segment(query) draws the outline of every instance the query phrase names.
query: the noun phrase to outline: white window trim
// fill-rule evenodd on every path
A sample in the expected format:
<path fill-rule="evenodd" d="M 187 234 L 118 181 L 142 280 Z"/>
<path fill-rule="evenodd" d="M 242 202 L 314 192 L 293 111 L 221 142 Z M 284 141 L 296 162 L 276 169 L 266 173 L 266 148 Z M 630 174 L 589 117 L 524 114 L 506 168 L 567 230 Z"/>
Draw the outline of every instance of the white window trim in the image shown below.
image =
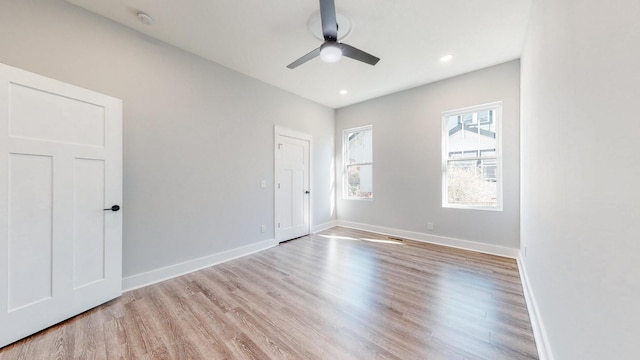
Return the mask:
<path fill-rule="evenodd" d="M 441 138 L 442 146 L 442 160 L 441 164 L 442 180 L 442 207 L 447 208 L 477 210 L 498 211 L 503 211 L 503 198 L 502 153 L 502 101 L 488 103 L 446 111 L 442 113 L 442 134 Z M 496 109 L 496 159 L 497 167 L 496 171 L 497 185 L 496 207 L 459 204 L 448 204 L 447 173 L 447 161 L 449 160 L 447 154 L 447 141 L 448 137 L 447 126 L 447 121 L 450 116 L 466 113 L 481 111 L 491 109 Z"/>
<path fill-rule="evenodd" d="M 349 133 L 370 129 L 373 135 L 373 124 L 346 129 L 343 130 L 342 140 L 343 178 L 342 184 L 343 192 L 342 190 L 343 199 L 348 200 L 369 201 L 373 201 L 374 195 L 373 187 L 374 189 L 373 178 L 372 181 L 372 195 L 370 198 L 354 197 L 348 195 L 348 168 L 349 164 L 347 164 L 347 138 Z M 373 137 L 372 139 L 372 161 L 369 163 L 365 163 L 351 164 L 351 166 L 356 165 L 371 165 L 372 169 L 372 177 L 373 175 Z"/>

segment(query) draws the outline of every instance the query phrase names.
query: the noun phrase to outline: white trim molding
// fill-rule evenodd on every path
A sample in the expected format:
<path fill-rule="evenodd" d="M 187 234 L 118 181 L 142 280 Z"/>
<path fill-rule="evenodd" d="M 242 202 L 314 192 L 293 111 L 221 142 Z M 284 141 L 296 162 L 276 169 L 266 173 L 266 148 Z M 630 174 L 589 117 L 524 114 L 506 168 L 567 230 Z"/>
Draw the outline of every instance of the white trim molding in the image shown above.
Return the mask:
<path fill-rule="evenodd" d="M 329 220 L 331 221 L 321 224 L 312 226 L 311 233 L 314 234 L 331 228 L 339 225 L 337 220 Z"/>
<path fill-rule="evenodd" d="M 473 241 L 427 234 L 423 233 L 365 224 L 353 222 L 338 220 L 336 226 L 340 226 L 350 228 L 378 233 L 412 240 L 440 245 L 483 253 L 517 259 L 520 251 L 517 249 L 482 243 Z"/>
<path fill-rule="evenodd" d="M 153 270 L 147 272 L 129 276 L 123 279 L 123 291 L 125 292 L 157 283 L 209 267 L 271 248 L 279 245 L 274 239 L 269 239 L 214 254 Z"/>
<path fill-rule="evenodd" d="M 554 359 L 546 331 L 542 319 L 538 310 L 538 307 L 531 287 L 529 281 L 524 263 L 520 253 L 516 259 L 518 266 L 525 299 L 527 306 L 535 340 L 539 358 L 541 360 L 552 360 Z"/>
<path fill-rule="evenodd" d="M 308 191 L 310 191 L 307 203 L 306 201 L 308 220 L 307 234 L 312 233 L 313 223 L 312 225 L 313 213 L 313 207 L 315 192 L 313 189 L 313 136 L 303 132 L 276 125 L 274 127 L 274 175 L 273 187 L 274 201 L 274 220 L 273 224 L 274 228 L 274 237 L 278 242 L 288 240 L 284 239 L 278 225 L 280 218 L 280 206 L 278 192 L 279 181 L 278 176 L 278 170 L 281 165 L 281 161 L 278 155 L 279 146 L 278 137 L 287 137 L 309 142 L 308 157 Z"/>

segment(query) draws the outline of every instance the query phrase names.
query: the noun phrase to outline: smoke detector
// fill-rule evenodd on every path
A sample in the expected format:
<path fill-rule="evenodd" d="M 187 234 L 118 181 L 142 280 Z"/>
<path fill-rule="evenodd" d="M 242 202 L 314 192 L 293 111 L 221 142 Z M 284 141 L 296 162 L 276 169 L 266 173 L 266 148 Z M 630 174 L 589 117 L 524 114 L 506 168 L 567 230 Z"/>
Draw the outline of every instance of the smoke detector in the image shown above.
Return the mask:
<path fill-rule="evenodd" d="M 136 15 L 138 20 L 142 23 L 146 25 L 152 25 L 154 21 L 152 17 L 147 14 L 143 12 L 138 12 Z"/>

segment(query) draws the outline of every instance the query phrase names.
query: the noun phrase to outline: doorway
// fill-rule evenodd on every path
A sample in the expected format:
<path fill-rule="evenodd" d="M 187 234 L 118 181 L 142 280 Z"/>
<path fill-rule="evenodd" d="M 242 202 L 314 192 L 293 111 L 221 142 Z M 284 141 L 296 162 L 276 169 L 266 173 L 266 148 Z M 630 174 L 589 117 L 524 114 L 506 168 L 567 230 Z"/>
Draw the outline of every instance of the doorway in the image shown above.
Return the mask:
<path fill-rule="evenodd" d="M 310 176 L 310 160 L 311 136 L 306 134 L 275 126 L 275 179 L 274 183 L 275 203 L 275 237 L 278 243 L 310 234 L 310 211 L 311 199 Z"/>

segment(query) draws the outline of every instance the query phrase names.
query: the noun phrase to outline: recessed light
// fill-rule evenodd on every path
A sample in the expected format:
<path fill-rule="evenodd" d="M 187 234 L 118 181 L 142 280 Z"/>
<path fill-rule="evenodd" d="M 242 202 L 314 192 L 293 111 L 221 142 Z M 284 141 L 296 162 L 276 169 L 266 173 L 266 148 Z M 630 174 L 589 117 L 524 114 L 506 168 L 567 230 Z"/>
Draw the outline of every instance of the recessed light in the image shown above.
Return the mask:
<path fill-rule="evenodd" d="M 144 24 L 146 25 L 150 25 L 153 24 L 153 18 L 147 14 L 143 12 L 138 12 L 136 15 L 139 21 Z"/>
<path fill-rule="evenodd" d="M 453 56 L 451 55 L 446 55 L 440 58 L 441 63 L 442 62 L 447 62 L 451 60 L 452 60 Z"/>
<path fill-rule="evenodd" d="M 346 95 L 348 92 L 347 90 L 343 89 L 338 92 L 342 95 Z"/>

